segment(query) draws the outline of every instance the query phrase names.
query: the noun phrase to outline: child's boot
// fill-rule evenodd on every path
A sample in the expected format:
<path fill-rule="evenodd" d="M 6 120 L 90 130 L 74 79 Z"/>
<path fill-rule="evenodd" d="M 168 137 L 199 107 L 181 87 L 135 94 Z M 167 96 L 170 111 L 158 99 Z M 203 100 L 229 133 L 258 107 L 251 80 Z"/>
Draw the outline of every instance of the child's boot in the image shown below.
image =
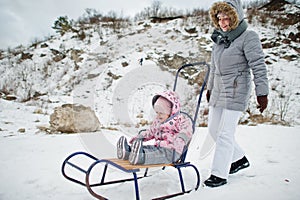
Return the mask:
<path fill-rule="evenodd" d="M 128 160 L 130 152 L 130 148 L 131 149 L 127 142 L 127 139 L 123 136 L 121 136 L 118 141 L 117 144 L 117 156 L 119 159 Z"/>
<path fill-rule="evenodd" d="M 131 147 L 132 150 L 129 156 L 129 162 L 134 165 L 140 164 L 144 164 L 145 160 L 145 156 L 143 150 L 143 144 L 142 140 L 138 139 L 134 141 Z"/>

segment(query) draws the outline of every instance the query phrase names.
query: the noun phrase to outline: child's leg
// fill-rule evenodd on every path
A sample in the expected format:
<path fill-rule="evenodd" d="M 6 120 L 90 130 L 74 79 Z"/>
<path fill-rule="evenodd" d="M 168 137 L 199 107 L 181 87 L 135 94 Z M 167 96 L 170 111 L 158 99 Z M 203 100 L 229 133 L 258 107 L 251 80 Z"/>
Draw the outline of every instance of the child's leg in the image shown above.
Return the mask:
<path fill-rule="evenodd" d="M 129 162 L 134 165 L 139 164 L 166 164 L 171 163 L 174 161 L 172 160 L 177 161 L 180 157 L 181 155 L 174 151 L 173 150 L 161 147 L 157 147 L 152 145 L 148 145 L 144 146 L 142 140 L 135 140 L 131 147 L 131 152 L 129 156 Z"/>
<path fill-rule="evenodd" d="M 145 156 L 145 163 L 143 164 L 165 164 L 172 163 L 173 161 L 173 152 L 175 153 L 174 157 L 174 161 L 177 161 L 180 157 L 181 155 L 176 152 L 173 151 L 173 150 L 161 147 L 156 147 L 152 145 L 148 145 L 143 147 L 144 152 Z"/>

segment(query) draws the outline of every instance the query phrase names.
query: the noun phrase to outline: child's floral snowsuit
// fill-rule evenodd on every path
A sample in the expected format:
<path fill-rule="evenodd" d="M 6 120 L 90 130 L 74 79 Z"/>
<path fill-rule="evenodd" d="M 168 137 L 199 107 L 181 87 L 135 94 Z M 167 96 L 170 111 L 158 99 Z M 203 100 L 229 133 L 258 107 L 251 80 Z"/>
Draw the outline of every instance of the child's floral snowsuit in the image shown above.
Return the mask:
<path fill-rule="evenodd" d="M 153 107 L 157 99 L 161 96 L 169 100 L 172 104 L 172 109 L 170 117 L 164 122 L 160 124 L 159 120 L 155 119 L 153 123 L 149 129 L 143 132 L 139 135 L 131 139 L 131 142 L 137 138 L 143 138 L 144 141 L 149 141 L 147 140 L 155 139 L 154 145 L 158 147 L 162 147 L 174 150 L 181 155 L 184 147 L 190 140 L 192 136 L 193 132 L 192 127 L 192 123 L 189 117 L 184 114 L 180 113 L 180 107 L 181 107 L 179 99 L 176 93 L 172 91 L 166 91 L 161 94 L 155 95 L 153 98 L 152 103 Z"/>

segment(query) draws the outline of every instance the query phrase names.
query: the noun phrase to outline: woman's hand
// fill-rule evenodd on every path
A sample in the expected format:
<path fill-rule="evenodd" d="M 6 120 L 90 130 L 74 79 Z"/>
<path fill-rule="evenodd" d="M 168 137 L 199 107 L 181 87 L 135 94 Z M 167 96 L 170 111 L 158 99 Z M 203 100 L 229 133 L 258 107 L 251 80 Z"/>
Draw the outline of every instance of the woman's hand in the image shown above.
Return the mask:
<path fill-rule="evenodd" d="M 258 107 L 261 113 L 266 109 L 268 104 L 268 100 L 267 95 L 263 95 L 265 96 L 257 96 L 257 100 L 258 104 L 257 109 Z"/>
<path fill-rule="evenodd" d="M 206 97 L 208 103 L 210 99 L 210 90 L 207 90 Z"/>

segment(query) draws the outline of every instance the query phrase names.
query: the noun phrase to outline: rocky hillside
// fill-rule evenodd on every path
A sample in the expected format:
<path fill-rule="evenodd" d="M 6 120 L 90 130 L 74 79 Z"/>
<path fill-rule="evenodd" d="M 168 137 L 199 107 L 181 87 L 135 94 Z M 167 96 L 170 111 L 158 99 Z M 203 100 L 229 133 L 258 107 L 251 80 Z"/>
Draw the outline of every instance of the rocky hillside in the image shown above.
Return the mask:
<path fill-rule="evenodd" d="M 0 50 L 0 90 L 1 98 L 29 104 L 42 108 L 45 114 L 49 114 L 56 104 L 68 103 L 76 101 L 93 101 L 92 105 L 97 112 L 100 118 L 108 114 L 102 112 L 114 103 L 115 91 L 126 77 L 140 69 L 144 69 L 148 66 L 156 66 L 147 77 L 155 77 L 157 72 L 167 72 L 172 78 L 177 68 L 184 64 L 201 61 L 210 61 L 210 55 L 212 44 L 210 37 L 212 30 L 207 14 L 171 18 L 152 21 L 148 20 L 133 22 L 129 20 L 121 20 L 90 18 L 75 23 L 70 27 L 44 41 L 39 41 L 28 47 L 21 46 L 6 51 Z M 255 96 L 252 98 L 250 107 L 241 122 L 245 124 L 270 123 L 296 124 L 300 121 L 298 113 L 299 109 L 299 66 L 300 47 L 299 42 L 299 9 L 296 5 L 281 1 L 280 6 L 275 6 L 271 3 L 256 9 L 247 9 L 247 17 L 251 29 L 255 29 L 260 34 L 266 56 L 266 62 L 268 67 L 271 90 L 271 98 L 269 110 L 263 116 L 256 112 Z M 184 73 L 181 77 L 188 79 L 189 93 L 183 94 L 190 102 L 195 100 L 195 91 L 199 90 L 199 85 L 203 76 L 203 70 L 191 70 Z M 206 103 L 204 100 L 199 124 L 206 125 Z M 164 87 L 171 87 L 172 81 L 166 82 Z M 145 83 L 142 83 L 137 90 L 141 91 Z M 110 126 L 118 122 L 114 121 L 105 125 Z M 139 71 L 136 76 L 142 76 Z M 107 117 L 107 121 L 112 120 Z M 145 112 L 139 111 L 138 114 Z"/>

